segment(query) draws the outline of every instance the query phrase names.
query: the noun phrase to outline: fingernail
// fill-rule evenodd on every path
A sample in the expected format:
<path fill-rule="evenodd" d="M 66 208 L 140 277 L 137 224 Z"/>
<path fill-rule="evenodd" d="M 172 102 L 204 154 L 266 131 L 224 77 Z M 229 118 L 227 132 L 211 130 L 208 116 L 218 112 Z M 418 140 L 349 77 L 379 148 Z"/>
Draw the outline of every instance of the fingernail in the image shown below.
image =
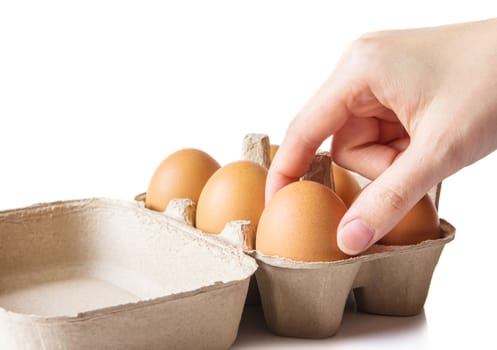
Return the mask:
<path fill-rule="evenodd" d="M 345 253 L 349 255 L 356 255 L 368 248 L 373 238 L 374 234 L 373 230 L 363 221 L 359 219 L 355 219 L 345 225 L 338 233 L 338 245 L 341 250 Z"/>

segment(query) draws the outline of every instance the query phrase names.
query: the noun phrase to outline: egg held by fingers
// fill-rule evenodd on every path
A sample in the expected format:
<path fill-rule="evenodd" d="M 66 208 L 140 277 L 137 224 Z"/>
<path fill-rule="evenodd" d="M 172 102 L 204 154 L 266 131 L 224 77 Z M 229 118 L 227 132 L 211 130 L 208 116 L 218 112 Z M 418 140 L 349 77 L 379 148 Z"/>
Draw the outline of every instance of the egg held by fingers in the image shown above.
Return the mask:
<path fill-rule="evenodd" d="M 313 181 L 298 181 L 286 186 L 276 193 L 267 204 L 260 218 L 256 236 L 256 250 L 266 255 L 277 256 L 303 262 L 332 261 L 339 260 L 349 257 L 337 247 L 337 228 L 340 221 L 347 209 L 342 200 L 328 187 Z"/>

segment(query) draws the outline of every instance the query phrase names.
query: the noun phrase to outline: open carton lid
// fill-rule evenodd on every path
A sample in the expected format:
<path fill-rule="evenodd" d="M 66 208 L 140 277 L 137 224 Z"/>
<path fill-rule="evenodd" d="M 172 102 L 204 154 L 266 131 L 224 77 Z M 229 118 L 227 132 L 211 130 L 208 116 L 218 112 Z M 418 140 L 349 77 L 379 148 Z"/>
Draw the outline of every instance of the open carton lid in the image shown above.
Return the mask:
<path fill-rule="evenodd" d="M 172 348 L 202 348 L 219 349 L 228 348 L 235 340 L 250 277 L 257 267 L 255 261 L 240 251 L 209 237 L 163 214 L 143 209 L 140 204 L 101 198 L 96 198 L 35 205 L 31 207 L 0 212 L 0 349 L 70 348 L 75 349 L 104 348 Z"/>

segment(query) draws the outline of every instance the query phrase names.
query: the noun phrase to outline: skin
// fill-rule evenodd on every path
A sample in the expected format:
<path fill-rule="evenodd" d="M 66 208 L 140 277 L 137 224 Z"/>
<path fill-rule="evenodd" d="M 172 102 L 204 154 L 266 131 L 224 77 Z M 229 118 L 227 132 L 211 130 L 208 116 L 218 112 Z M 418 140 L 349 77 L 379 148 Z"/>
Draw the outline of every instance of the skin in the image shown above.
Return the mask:
<path fill-rule="evenodd" d="M 363 191 L 341 220 L 338 229 L 338 244 L 341 250 L 350 255 L 356 255 L 365 250 L 390 231 L 432 186 L 464 167 L 473 163 L 497 149 L 497 19 L 429 28 L 375 32 L 364 35 L 351 44 L 328 79 L 290 124 L 285 137 L 271 165 L 267 178 L 266 201 L 279 189 L 304 175 L 317 149 L 328 136 L 333 135 L 331 152 L 333 160 L 340 165 L 373 180 Z"/>

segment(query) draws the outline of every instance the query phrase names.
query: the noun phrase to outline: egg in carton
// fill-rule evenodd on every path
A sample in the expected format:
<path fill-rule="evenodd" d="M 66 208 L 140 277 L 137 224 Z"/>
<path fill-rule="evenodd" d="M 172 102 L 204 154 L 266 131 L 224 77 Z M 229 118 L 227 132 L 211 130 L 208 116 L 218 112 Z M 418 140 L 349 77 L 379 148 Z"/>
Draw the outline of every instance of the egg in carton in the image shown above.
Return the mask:
<path fill-rule="evenodd" d="M 25 208 L 0 212 L 0 349 L 217 349 L 227 349 L 235 341 L 250 278 L 257 267 L 255 261 L 240 250 L 202 233 L 177 219 L 179 212 L 181 221 L 188 222 L 188 202 L 181 202 L 180 208 L 172 203 L 167 215 L 143 208 L 142 202 L 131 202 L 102 198 L 94 198 L 41 204 Z"/>

